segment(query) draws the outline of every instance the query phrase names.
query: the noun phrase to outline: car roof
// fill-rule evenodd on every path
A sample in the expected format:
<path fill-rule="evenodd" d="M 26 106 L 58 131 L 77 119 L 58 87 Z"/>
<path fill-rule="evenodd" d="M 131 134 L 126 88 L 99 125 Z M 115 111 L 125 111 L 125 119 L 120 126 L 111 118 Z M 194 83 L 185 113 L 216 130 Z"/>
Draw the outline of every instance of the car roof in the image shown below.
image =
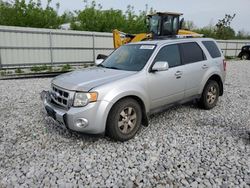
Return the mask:
<path fill-rule="evenodd" d="M 177 43 L 186 42 L 190 42 L 207 41 L 214 41 L 214 39 L 208 38 L 173 38 L 175 39 L 169 38 L 171 39 L 164 39 L 154 40 L 142 41 L 133 43 L 129 43 L 129 45 L 134 44 L 154 45 L 158 45 L 161 46 L 159 45 L 170 44 Z"/>

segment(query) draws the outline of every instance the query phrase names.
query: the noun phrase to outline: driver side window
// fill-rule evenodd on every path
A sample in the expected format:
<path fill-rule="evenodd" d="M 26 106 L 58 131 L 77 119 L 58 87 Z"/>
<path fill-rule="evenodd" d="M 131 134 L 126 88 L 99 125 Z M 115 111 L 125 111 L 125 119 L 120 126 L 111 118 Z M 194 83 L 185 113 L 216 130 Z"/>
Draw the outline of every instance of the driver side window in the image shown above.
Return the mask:
<path fill-rule="evenodd" d="M 154 61 L 154 63 L 158 61 L 167 61 L 169 65 L 170 68 L 173 67 L 181 65 L 181 61 L 179 48 L 178 45 L 169 45 L 167 46 L 166 46 L 160 49 L 160 50 L 156 56 L 156 57 Z"/>

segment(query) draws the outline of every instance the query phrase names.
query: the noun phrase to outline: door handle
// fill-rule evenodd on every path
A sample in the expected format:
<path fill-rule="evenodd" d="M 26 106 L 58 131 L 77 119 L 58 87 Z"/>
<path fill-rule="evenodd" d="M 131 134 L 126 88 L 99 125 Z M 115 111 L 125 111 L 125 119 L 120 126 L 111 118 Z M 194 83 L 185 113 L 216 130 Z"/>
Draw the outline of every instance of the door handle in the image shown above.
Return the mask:
<path fill-rule="evenodd" d="M 175 76 L 181 76 L 182 75 L 182 71 L 177 71 L 175 74 Z"/>
<path fill-rule="evenodd" d="M 204 64 L 202 67 L 202 69 L 207 69 L 208 67 L 208 65 Z"/>
<path fill-rule="evenodd" d="M 177 79 L 181 78 L 182 72 L 183 71 L 177 71 L 175 74 L 175 75 Z"/>

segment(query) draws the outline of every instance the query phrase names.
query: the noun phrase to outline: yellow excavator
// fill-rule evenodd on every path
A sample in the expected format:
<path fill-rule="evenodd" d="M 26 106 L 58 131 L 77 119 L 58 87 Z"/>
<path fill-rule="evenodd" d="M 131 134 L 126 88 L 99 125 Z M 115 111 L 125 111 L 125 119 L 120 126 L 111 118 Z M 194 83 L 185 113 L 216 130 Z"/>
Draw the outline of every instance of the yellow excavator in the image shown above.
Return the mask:
<path fill-rule="evenodd" d="M 175 37 L 176 38 L 187 37 L 185 38 L 192 37 L 202 37 L 203 35 L 187 30 L 181 30 L 184 19 L 182 18 L 180 21 L 180 16 L 184 15 L 180 13 L 168 12 L 158 12 L 153 14 L 147 15 L 147 20 L 146 18 L 148 29 L 149 29 L 149 33 L 132 34 L 124 33 L 118 30 L 117 29 L 113 30 L 113 39 L 114 47 L 117 48 L 121 46 L 122 45 L 132 42 L 136 42 L 140 41 L 156 39 L 171 38 Z"/>

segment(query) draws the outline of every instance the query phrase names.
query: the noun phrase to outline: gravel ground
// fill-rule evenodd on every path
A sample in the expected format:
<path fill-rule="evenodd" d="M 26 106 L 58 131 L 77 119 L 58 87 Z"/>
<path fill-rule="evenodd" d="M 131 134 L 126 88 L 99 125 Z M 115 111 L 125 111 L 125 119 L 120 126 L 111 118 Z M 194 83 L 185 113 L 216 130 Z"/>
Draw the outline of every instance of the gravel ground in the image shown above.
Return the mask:
<path fill-rule="evenodd" d="M 114 142 L 105 137 L 85 135 L 71 133 L 58 125 L 46 115 L 39 97 L 40 91 L 49 87 L 50 79 L 37 79 L 0 81 L 0 187 L 84 187 L 169 187 L 190 187 L 250 187 L 250 142 L 249 138 L 250 124 L 250 62 L 239 61 L 235 62 L 230 61 L 228 65 L 227 77 L 224 96 L 220 98 L 218 105 L 210 111 L 201 110 L 194 104 L 187 104 L 172 108 L 164 112 L 150 117 L 150 127 L 143 127 L 134 139 L 124 143 Z"/>

